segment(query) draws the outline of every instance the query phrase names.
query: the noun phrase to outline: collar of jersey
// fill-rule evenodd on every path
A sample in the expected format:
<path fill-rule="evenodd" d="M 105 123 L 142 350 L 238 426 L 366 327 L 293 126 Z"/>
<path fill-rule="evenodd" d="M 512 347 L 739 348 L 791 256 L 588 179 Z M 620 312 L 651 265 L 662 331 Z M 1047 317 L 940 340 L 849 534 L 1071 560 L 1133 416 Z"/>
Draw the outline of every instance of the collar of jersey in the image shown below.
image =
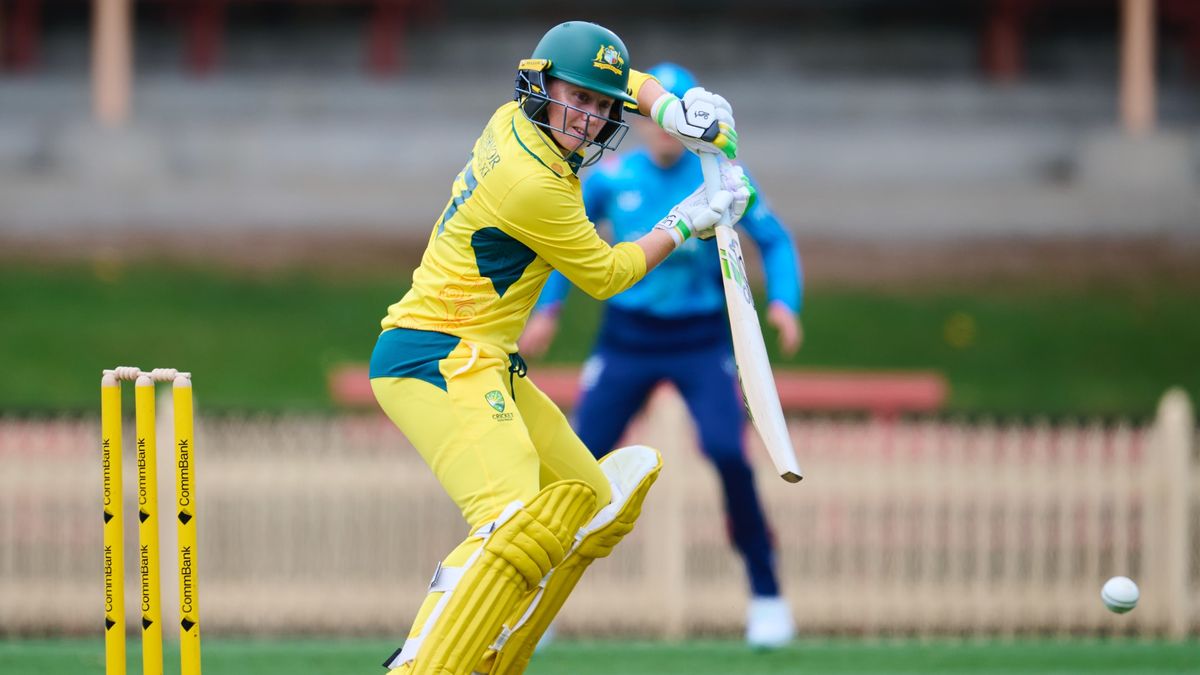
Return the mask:
<path fill-rule="evenodd" d="M 524 113 L 517 106 L 512 118 L 512 126 L 514 137 L 522 148 L 546 168 L 560 177 L 577 174 L 584 157 L 578 153 L 573 153 L 570 158 L 564 159 L 556 147 L 545 133 L 525 117 Z M 562 166 L 563 162 L 570 170 L 556 170 L 552 168 L 555 164 Z"/>

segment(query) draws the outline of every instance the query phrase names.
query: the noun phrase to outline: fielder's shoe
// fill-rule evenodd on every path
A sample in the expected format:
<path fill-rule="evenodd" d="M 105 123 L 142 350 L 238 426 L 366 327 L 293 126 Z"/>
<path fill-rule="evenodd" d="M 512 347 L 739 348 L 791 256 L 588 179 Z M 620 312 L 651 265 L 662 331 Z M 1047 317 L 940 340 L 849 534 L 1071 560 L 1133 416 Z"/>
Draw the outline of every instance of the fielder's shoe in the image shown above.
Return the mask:
<path fill-rule="evenodd" d="M 791 641 L 795 636 L 795 625 L 790 608 L 785 599 L 779 596 L 769 597 L 757 596 L 752 598 L 748 608 L 746 627 L 746 642 L 751 647 L 768 649 L 782 647 Z"/>

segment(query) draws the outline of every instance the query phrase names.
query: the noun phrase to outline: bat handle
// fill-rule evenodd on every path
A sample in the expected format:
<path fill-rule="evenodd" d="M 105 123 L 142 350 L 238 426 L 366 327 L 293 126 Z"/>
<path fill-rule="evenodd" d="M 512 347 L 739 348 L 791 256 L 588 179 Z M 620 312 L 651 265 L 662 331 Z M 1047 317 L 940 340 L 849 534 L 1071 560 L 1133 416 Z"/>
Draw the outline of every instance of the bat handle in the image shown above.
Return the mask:
<path fill-rule="evenodd" d="M 706 195 L 711 201 L 722 188 L 721 182 L 719 162 L 721 161 L 716 153 L 699 153 Z M 730 227 L 728 214 L 726 214 L 717 225 Z"/>

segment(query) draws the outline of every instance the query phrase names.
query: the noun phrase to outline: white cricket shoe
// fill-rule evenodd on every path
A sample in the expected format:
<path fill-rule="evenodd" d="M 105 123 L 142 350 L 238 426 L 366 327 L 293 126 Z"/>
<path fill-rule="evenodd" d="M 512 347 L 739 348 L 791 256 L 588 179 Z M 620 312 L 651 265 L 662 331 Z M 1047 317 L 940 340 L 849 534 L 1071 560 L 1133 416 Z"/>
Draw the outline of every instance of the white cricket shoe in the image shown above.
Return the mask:
<path fill-rule="evenodd" d="M 746 641 L 749 646 L 757 648 L 777 648 L 788 644 L 795 636 L 795 624 L 790 607 L 784 598 L 777 596 L 772 597 L 756 596 L 751 599 L 747 612 L 746 631 Z"/>

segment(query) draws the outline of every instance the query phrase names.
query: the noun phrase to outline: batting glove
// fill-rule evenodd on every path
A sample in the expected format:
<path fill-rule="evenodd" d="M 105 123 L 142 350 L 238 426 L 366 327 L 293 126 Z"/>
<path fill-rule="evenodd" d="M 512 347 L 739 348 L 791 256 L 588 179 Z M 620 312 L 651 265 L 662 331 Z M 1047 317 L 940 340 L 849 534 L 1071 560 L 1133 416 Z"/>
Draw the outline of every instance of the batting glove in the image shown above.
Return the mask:
<path fill-rule="evenodd" d="M 654 228 L 666 231 L 671 237 L 677 248 L 694 235 L 706 240 L 714 235 L 713 229 L 726 213 L 730 212 L 735 196 L 722 188 L 711 201 L 707 199 L 703 185 L 672 209 Z"/>
<path fill-rule="evenodd" d="M 682 143 L 689 151 L 696 152 L 722 153 L 729 159 L 736 158 L 738 138 L 731 107 L 727 100 L 700 87 L 694 87 L 686 92 L 682 100 L 669 93 L 664 94 L 652 105 L 651 112 L 653 118 L 659 126 Z"/>
<path fill-rule="evenodd" d="M 725 162 L 720 162 L 720 169 L 722 190 L 731 193 L 732 202 L 729 209 L 730 219 L 729 225 L 731 226 L 737 223 L 747 211 L 753 207 L 757 199 L 757 193 L 755 189 L 741 167 Z"/>

